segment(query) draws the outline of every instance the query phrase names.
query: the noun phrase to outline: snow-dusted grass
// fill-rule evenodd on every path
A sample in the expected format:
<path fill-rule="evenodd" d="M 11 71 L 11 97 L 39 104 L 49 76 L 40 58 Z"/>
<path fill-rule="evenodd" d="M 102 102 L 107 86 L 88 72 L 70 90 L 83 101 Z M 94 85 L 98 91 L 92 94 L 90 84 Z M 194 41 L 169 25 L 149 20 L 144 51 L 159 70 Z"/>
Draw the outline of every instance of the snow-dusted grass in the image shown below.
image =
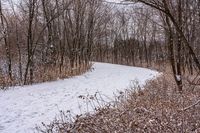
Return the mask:
<path fill-rule="evenodd" d="M 158 73 L 154 71 L 142 68 L 130 67 L 126 66 L 109 64 L 105 63 L 94 63 L 92 71 L 80 76 L 77 76 L 73 78 L 44 83 L 21 87 L 15 87 L 10 89 L 6 91 L 0 91 L 0 133 L 31 133 L 37 124 L 41 124 L 42 121 L 46 123 L 50 122 L 58 115 L 60 110 L 67 111 L 69 110 L 75 114 L 84 113 L 88 111 L 92 111 L 92 108 L 87 106 L 88 102 L 77 97 L 80 96 L 93 95 L 97 92 L 108 97 L 106 100 L 110 99 L 111 100 L 118 91 L 122 91 L 126 88 L 130 86 L 134 80 L 138 81 L 140 85 L 144 84 L 147 80 L 155 77 Z"/>
<path fill-rule="evenodd" d="M 183 80 L 183 91 L 180 93 L 173 78 L 173 75 L 168 73 L 164 73 L 156 79 L 149 82 L 144 86 L 142 90 L 139 86 L 134 86 L 126 91 L 116 98 L 115 104 L 103 107 L 98 109 L 95 113 L 91 114 L 83 115 L 76 117 L 71 121 L 71 117 L 65 113 L 59 119 L 55 119 L 51 124 L 42 126 L 38 130 L 38 132 L 43 133 L 109 133 L 200 133 L 200 86 L 195 86 L 192 90 L 192 86 L 185 80 Z"/>

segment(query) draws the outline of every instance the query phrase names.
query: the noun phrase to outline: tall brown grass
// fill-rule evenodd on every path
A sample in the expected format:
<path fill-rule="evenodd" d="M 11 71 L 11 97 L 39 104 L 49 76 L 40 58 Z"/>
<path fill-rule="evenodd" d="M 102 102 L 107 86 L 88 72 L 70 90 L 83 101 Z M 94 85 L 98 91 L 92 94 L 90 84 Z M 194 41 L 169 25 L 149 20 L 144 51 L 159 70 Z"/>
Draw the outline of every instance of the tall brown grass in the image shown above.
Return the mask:
<path fill-rule="evenodd" d="M 90 70 L 91 70 L 92 64 L 93 63 L 89 63 L 85 64 L 85 63 L 75 65 L 73 68 L 71 68 L 69 62 L 68 64 L 64 64 L 60 69 L 60 66 L 58 65 L 48 65 L 44 66 L 44 65 L 39 66 L 35 66 L 34 71 L 34 77 L 32 83 L 38 83 L 50 81 L 54 81 L 58 79 L 70 78 L 71 77 L 75 76 L 80 75 Z M 17 77 L 13 76 L 11 80 L 9 77 L 10 76 L 3 74 L 0 70 L 0 89 L 5 89 L 11 86 L 20 85 L 24 84 L 23 83 L 23 79 L 22 78 L 22 82 L 19 77 Z M 30 83 L 29 79 L 27 85 L 28 84 L 30 84 Z M 29 76 L 27 77 L 29 78 Z"/>
<path fill-rule="evenodd" d="M 41 66 L 35 73 L 35 75 L 34 82 L 38 83 L 41 82 L 57 80 L 58 78 L 60 79 L 69 78 L 75 76 L 80 75 L 88 71 L 89 71 L 92 66 L 92 63 L 88 63 L 90 64 L 85 65 L 87 64 L 79 64 L 75 66 L 77 67 L 71 68 L 69 64 L 66 64 L 62 67 L 61 68 L 62 71 L 60 73 L 60 67 L 59 65 L 55 66 L 44 66 L 46 67 Z"/>

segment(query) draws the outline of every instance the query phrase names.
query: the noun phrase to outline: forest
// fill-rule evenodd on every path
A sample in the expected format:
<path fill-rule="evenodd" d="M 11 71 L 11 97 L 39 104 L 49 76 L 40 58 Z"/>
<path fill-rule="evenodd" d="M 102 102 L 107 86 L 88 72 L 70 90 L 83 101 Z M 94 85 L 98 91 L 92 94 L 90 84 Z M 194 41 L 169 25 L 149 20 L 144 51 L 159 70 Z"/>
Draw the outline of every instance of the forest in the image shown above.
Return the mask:
<path fill-rule="evenodd" d="M 199 91 L 185 93 L 185 90 L 193 90 L 200 85 L 200 35 L 200 0 L 116 0 L 22 0 L 0 0 L 0 89 L 5 90 L 13 86 L 20 86 L 52 81 L 69 78 L 92 71 L 93 62 L 100 62 L 152 69 L 165 74 L 163 81 L 154 82 L 154 84 L 162 84 L 167 81 L 170 84 L 174 84 L 173 88 L 180 97 L 176 97 L 177 102 L 183 102 L 179 100 L 185 96 L 191 96 L 192 102 L 188 102 L 188 108 L 183 108 L 187 110 L 193 107 L 200 104 Z M 164 130 L 166 126 L 161 125 L 162 129 L 156 131 L 185 132 L 191 131 L 182 128 L 176 130 L 172 128 Z M 82 122 L 87 122 L 88 119 L 98 123 L 95 118 L 99 118 L 97 113 L 97 116 L 78 119 Z M 199 117 L 194 118 L 188 117 L 196 121 L 196 129 L 200 129 L 200 122 Z M 151 84 L 146 87 L 153 92 L 146 91 L 151 94 L 160 87 L 154 86 L 156 89 L 154 91 Z M 123 132 L 145 132 L 145 130 L 131 131 L 127 131 L 125 125 Z M 54 123 L 55 124 L 61 133 L 62 131 L 59 124 Z M 194 113 L 198 112 L 198 107 L 194 109 Z M 81 132 L 88 132 L 87 127 Z M 164 90 L 171 87 L 163 86 Z M 97 130 L 103 132 L 104 130 L 99 129 L 99 124 Z M 147 132 L 155 131 L 149 129 Z M 158 91 L 161 97 L 162 92 Z M 68 129 L 71 124 L 67 124 Z M 119 108 L 126 105 L 122 104 Z M 196 133 L 200 130 L 195 130 Z M 52 126 L 52 133 L 54 127 Z M 197 115 L 188 114 L 193 116 Z"/>
<path fill-rule="evenodd" d="M 9 9 L 2 1 L 0 5 L 1 25 L 0 43 L 1 63 L 1 67 L 0 72 L 2 84 L 8 85 L 23 84 L 53 80 L 58 77 L 62 78 L 77 74 L 82 71 L 86 71 L 89 66 L 89 61 L 109 62 L 111 63 L 158 68 L 170 65 L 173 71 L 177 84 L 181 87 L 181 82 L 176 77 L 180 77 L 185 73 L 192 74 L 200 69 L 199 56 L 199 40 L 200 6 L 200 2 L 197 0 L 190 1 L 186 0 L 180 0 L 168 2 L 162 2 L 154 0 L 148 2 L 142 1 L 143 4 L 125 3 L 115 3 L 98 0 L 65 0 L 28 0 L 20 1 L 17 7 L 11 0 L 8 3 Z"/>

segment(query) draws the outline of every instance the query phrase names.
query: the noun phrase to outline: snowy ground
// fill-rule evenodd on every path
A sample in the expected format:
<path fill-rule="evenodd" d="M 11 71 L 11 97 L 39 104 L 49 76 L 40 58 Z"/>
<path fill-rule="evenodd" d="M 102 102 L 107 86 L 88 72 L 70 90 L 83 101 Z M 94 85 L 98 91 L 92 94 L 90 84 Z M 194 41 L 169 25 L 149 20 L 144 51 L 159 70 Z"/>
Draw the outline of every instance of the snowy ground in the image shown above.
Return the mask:
<path fill-rule="evenodd" d="M 47 123 L 51 121 L 58 115 L 60 110 L 66 111 L 69 110 L 75 114 L 83 113 L 87 111 L 91 111 L 91 107 L 88 107 L 85 101 L 77 97 L 90 94 L 91 96 L 97 92 L 112 99 L 115 93 L 116 95 L 118 91 L 122 91 L 129 86 L 130 86 L 132 81 L 138 80 L 140 84 L 144 84 L 146 80 L 150 79 L 156 76 L 158 73 L 154 71 L 146 69 L 140 68 L 117 65 L 108 64 L 104 63 L 95 63 L 93 66 L 94 70 L 83 75 L 74 77 L 75 78 L 61 80 L 28 86 L 12 88 L 6 92 L 0 91 L 0 133 L 31 133 L 37 124 L 41 125 L 41 121 Z"/>

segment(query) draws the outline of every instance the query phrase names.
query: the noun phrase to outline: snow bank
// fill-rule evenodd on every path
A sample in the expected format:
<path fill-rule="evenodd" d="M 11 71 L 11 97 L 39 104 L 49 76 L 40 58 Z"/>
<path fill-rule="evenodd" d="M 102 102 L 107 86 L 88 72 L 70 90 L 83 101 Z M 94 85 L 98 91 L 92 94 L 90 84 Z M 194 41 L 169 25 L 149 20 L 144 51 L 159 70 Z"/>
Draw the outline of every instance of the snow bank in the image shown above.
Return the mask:
<path fill-rule="evenodd" d="M 158 73 L 154 71 L 142 68 L 130 67 L 126 66 L 109 64 L 105 63 L 95 63 L 93 66 L 93 70 L 83 75 L 74 77 L 75 78 L 61 80 L 28 86 L 11 88 L 10 90 L 4 92 L 0 90 L 0 133 L 31 133 L 37 124 L 41 124 L 41 122 L 47 123 L 51 121 L 58 115 L 60 110 L 67 111 L 69 110 L 75 114 L 83 113 L 92 110 L 92 108 L 88 107 L 84 100 L 77 97 L 88 95 L 93 95 L 97 92 L 107 97 L 107 100 L 112 98 L 118 91 L 122 91 L 130 85 L 133 80 L 137 80 L 141 85 L 145 83 L 146 80 L 154 78 Z"/>

